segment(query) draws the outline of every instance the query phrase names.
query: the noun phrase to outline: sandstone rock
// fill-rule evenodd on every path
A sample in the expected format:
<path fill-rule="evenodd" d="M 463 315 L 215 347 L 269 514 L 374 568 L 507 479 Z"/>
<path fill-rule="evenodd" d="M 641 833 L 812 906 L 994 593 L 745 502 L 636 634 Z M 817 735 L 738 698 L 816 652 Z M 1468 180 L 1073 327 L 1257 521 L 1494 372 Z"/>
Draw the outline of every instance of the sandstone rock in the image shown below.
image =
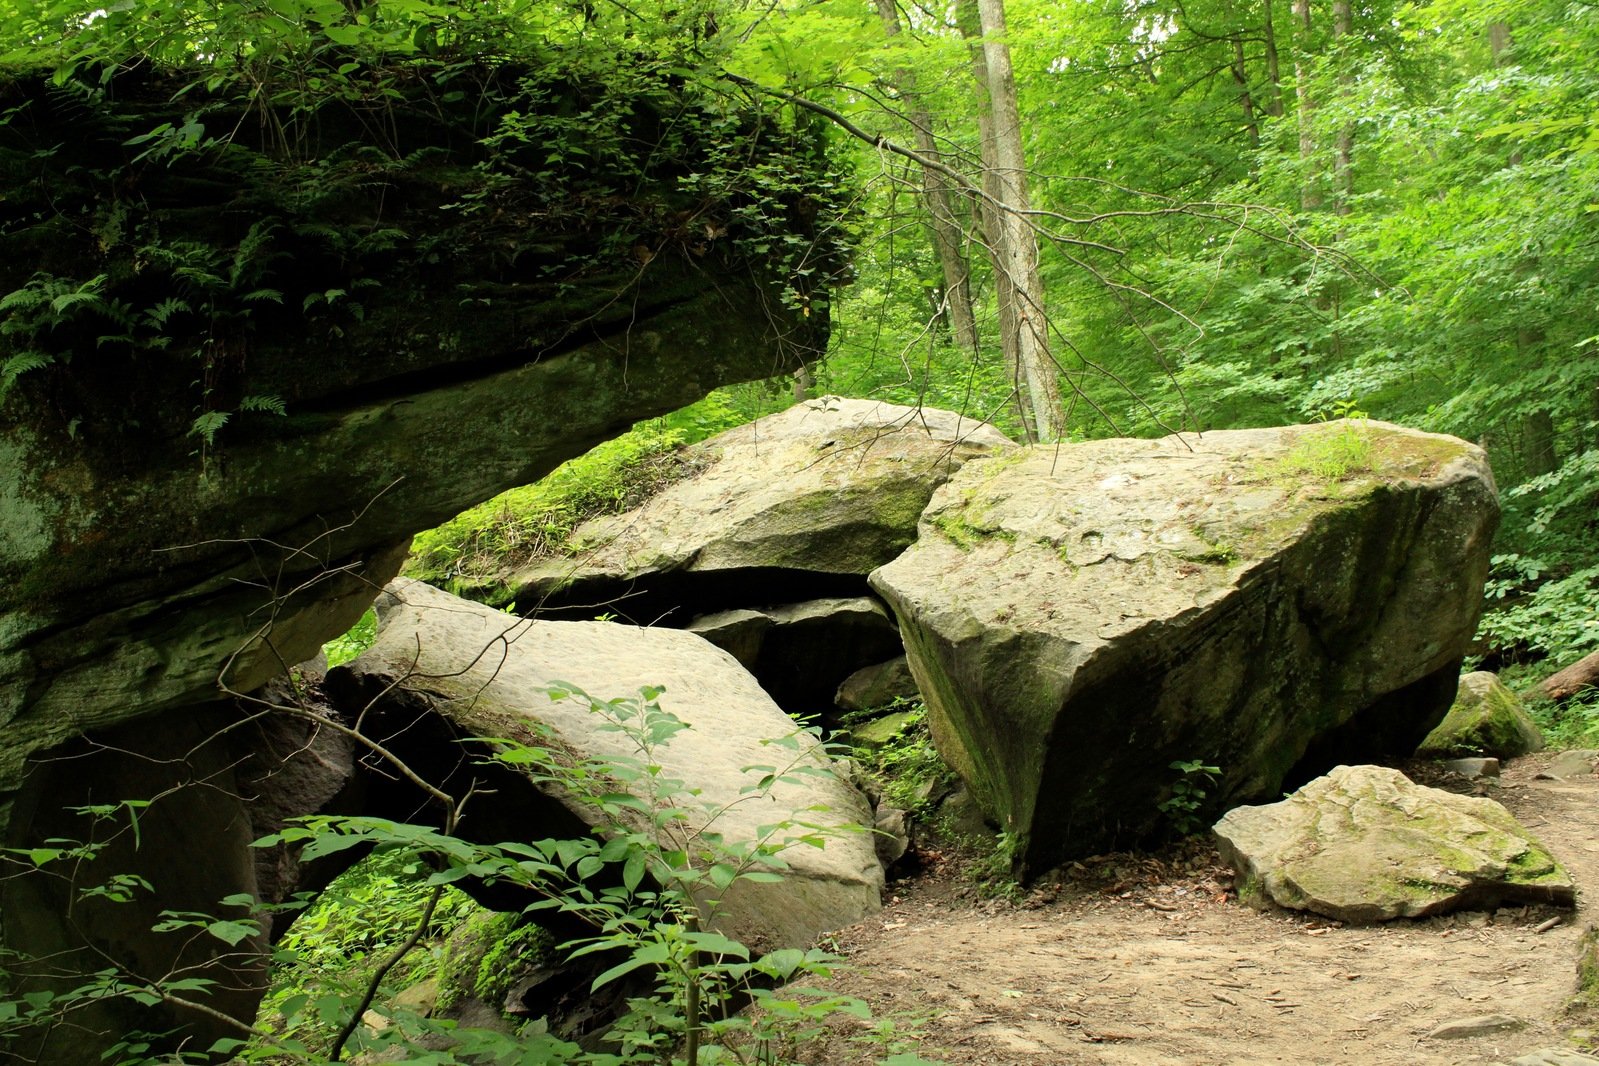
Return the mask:
<path fill-rule="evenodd" d="M 884 805 L 876 810 L 874 825 L 876 852 L 885 869 L 890 868 L 906 854 L 911 846 L 906 810 Z"/>
<path fill-rule="evenodd" d="M 1368 922 L 1429 915 L 1457 909 L 1491 908 L 1503 901 L 1573 904 L 1574 887 L 1564 868 L 1497 802 L 1415 785 L 1397 771 L 1373 766 L 1340 766 L 1276 804 L 1232 809 L 1213 828 L 1225 858 L 1237 870 L 1241 894 L 1257 894 L 1285 908 L 1307 910 L 1342 921 Z"/>
<path fill-rule="evenodd" d="M 903 648 L 897 629 L 882 604 L 871 596 L 821 599 L 752 610 L 738 609 L 696 618 L 687 628 L 734 655 L 787 713 L 808 717 L 832 714 L 835 695 L 840 683 L 862 665 L 879 662 Z"/>
<path fill-rule="evenodd" d="M 1544 769 L 1535 776 L 1541 779 L 1551 779 L 1555 780 L 1578 777 L 1589 776 L 1595 772 L 1596 761 L 1599 761 L 1599 751 L 1588 749 L 1571 749 L 1557 754 Z"/>
<path fill-rule="evenodd" d="M 753 606 L 774 601 L 773 583 L 782 575 L 811 595 L 860 594 L 859 577 L 897 556 L 916 536 L 917 521 L 934 489 L 970 458 L 1008 448 L 1010 441 L 987 424 L 934 409 L 830 397 L 805 403 L 719 435 L 691 448 L 685 462 L 704 469 L 670 486 L 635 511 L 585 522 L 573 535 L 586 549 L 575 558 L 544 558 L 510 575 L 491 575 L 484 584 L 504 583 L 506 597 L 525 609 L 538 605 L 547 617 L 556 617 L 570 603 L 592 614 L 595 605 L 621 599 L 616 609 L 641 622 L 686 605 L 698 610 Z"/>
<path fill-rule="evenodd" d="M 806 945 L 822 931 L 847 925 L 879 907 L 883 876 L 869 832 L 872 817 L 861 793 L 840 779 L 808 734 L 799 734 L 793 751 L 771 741 L 794 735 L 794 725 L 728 654 L 690 633 L 598 622 L 525 621 L 411 581 L 394 582 L 379 601 L 380 631 L 375 645 L 350 665 L 331 671 L 328 684 L 346 700 L 380 699 L 372 710 L 443 715 L 467 736 L 524 736 L 536 725 L 544 745 L 579 760 L 638 758 L 637 744 L 583 704 L 550 697 L 546 689 L 557 684 L 575 685 L 600 700 L 636 695 L 642 686 L 664 686 L 660 705 L 689 724 L 650 754 L 663 777 L 699 791 L 688 806 L 722 811 L 712 827 L 733 847 L 763 838 L 763 827 L 790 819 L 829 827 L 825 849 L 795 844 L 781 853 L 788 866 L 781 884 L 738 883 L 727 895 L 716 926 L 758 948 Z M 550 835 L 552 825 L 572 823 L 600 826 L 600 814 L 558 786 L 524 787 L 495 783 L 494 794 L 465 820 L 475 831 Z M 745 768 L 793 761 L 806 776 L 775 785 L 768 796 L 740 798 L 763 775 Z"/>
<path fill-rule="evenodd" d="M 841 683 L 833 699 L 837 706 L 848 711 L 861 711 L 890 706 L 897 700 L 915 700 L 919 694 L 906 657 L 901 655 L 888 661 L 864 667 L 854 672 Z"/>
<path fill-rule="evenodd" d="M 1509 1066 L 1599 1066 L 1599 1058 L 1567 1048 L 1545 1048 L 1520 1056 L 1510 1061 Z"/>
<path fill-rule="evenodd" d="M 901 711 L 891 713 L 849 726 L 843 735 L 852 746 L 869 749 L 876 749 L 884 747 L 912 720 L 913 711 Z"/>
<path fill-rule="evenodd" d="M 1479 672 L 1462 675 L 1454 703 L 1445 718 L 1424 740 L 1416 753 L 1425 757 L 1444 757 L 1473 754 L 1510 758 L 1544 749 L 1542 735 L 1517 698 L 1492 672 Z"/>
<path fill-rule="evenodd" d="M 1164 824 L 1159 806 L 1177 779 L 1171 763 L 1199 759 L 1222 770 L 1205 801 L 1213 807 L 1277 794 L 1290 776 L 1302 779 L 1355 755 L 1408 754 L 1440 717 L 1453 694 L 1460 657 L 1474 630 L 1498 507 L 1483 452 L 1465 442 L 1379 423 L 1345 423 L 1042 447 L 969 463 L 933 497 L 914 546 L 870 577 L 896 614 L 940 750 L 970 784 L 987 813 L 1023 841 L 1020 862 L 1026 868 L 1135 841 Z M 1320 461 L 1327 454 L 1354 456 L 1341 470 Z"/>
<path fill-rule="evenodd" d="M 1485 777 L 1499 777 L 1501 770 L 1499 758 L 1482 757 L 1480 758 L 1463 758 L 1446 760 L 1440 765 L 1469 779 Z"/>
<path fill-rule="evenodd" d="M 1513 1016 L 1502 1014 L 1489 1014 L 1453 1020 L 1441 1024 L 1428 1032 L 1425 1036 L 1430 1039 L 1466 1039 L 1519 1028 L 1526 1024 Z"/>

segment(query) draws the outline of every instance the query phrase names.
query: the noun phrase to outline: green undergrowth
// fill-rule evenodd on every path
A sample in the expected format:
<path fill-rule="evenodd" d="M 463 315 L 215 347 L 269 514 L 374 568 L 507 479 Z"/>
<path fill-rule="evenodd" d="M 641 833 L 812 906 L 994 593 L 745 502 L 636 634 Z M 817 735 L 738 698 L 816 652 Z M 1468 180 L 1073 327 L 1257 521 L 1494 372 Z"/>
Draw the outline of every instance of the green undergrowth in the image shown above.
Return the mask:
<path fill-rule="evenodd" d="M 684 452 L 687 446 L 774 410 L 778 393 L 762 384 L 718 390 L 697 403 L 665 417 L 640 422 L 624 434 L 566 462 L 535 483 L 511 489 L 414 538 L 407 575 L 443 587 L 459 586 L 464 578 L 494 574 L 537 558 L 570 553 L 580 547 L 572 540 L 575 529 L 588 519 L 631 510 L 675 481 L 695 473 L 702 465 Z"/>
<path fill-rule="evenodd" d="M 342 1020 L 342 1006 L 372 979 L 380 964 L 407 939 L 424 914 L 428 894 L 423 884 L 432 871 L 414 854 L 388 850 L 368 857 L 337 877 L 294 922 L 274 951 L 270 988 L 257 1014 L 258 1030 L 298 1042 L 313 1054 L 330 1049 Z M 448 888 L 432 915 L 418 950 L 410 951 L 383 979 L 380 1000 L 386 1004 L 412 986 L 438 976 L 447 954 L 444 946 L 459 927 L 485 912 L 464 893 Z"/>
<path fill-rule="evenodd" d="M 879 746 L 853 748 L 853 757 L 864 772 L 876 780 L 885 803 L 906 811 L 915 819 L 930 816 L 938 800 L 957 779 L 934 746 L 928 725 L 926 706 L 919 701 L 901 699 L 883 708 L 876 708 L 846 716 L 845 727 L 888 715 L 902 713 L 906 715 L 900 727 Z"/>

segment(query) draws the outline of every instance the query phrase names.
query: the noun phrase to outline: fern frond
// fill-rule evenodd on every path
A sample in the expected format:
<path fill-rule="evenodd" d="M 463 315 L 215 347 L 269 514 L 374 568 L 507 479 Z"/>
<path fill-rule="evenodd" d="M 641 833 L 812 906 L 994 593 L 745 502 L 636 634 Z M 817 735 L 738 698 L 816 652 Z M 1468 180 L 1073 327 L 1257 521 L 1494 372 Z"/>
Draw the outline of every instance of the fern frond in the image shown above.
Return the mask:
<path fill-rule="evenodd" d="M 16 381 L 22 374 L 52 365 L 56 358 L 51 354 L 34 350 L 27 350 L 8 357 L 0 365 L 0 399 L 4 398 Z"/>
<path fill-rule="evenodd" d="M 239 403 L 239 411 L 260 411 L 285 416 L 287 412 L 285 403 L 280 397 L 268 395 L 250 395 L 241 399 Z"/>

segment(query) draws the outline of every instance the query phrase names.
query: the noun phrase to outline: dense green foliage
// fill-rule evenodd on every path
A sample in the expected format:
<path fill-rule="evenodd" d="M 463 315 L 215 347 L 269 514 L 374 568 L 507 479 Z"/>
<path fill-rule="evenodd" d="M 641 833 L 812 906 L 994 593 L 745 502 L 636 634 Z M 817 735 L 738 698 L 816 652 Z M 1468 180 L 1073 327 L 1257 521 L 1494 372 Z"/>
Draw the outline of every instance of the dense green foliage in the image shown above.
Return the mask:
<path fill-rule="evenodd" d="M 0 4 L 0 253 L 0 396 L 12 419 L 47 410 L 68 436 L 194 438 L 204 454 L 231 421 L 300 415 L 301 410 L 368 379 L 419 372 L 456 357 L 537 359 L 591 333 L 627 330 L 638 314 L 638 291 L 661 303 L 704 288 L 706 274 L 753 274 L 800 352 L 823 333 L 828 285 L 842 267 L 844 189 L 812 117 L 770 105 L 713 76 L 686 38 L 636 20 L 593 22 L 580 9 L 512 3 L 459 6 L 393 0 L 366 6 L 316 0 L 284 0 L 271 4 Z"/>

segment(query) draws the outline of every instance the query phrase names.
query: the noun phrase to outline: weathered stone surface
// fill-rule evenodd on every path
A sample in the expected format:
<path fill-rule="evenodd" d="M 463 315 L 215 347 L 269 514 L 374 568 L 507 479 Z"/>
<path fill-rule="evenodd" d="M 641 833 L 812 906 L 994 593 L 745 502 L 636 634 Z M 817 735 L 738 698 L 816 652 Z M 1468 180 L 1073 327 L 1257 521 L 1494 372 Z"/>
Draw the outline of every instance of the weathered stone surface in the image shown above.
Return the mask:
<path fill-rule="evenodd" d="M 1485 777 L 1499 777 L 1501 772 L 1500 759 L 1492 757 L 1475 757 L 1445 760 L 1442 764 L 1445 768 L 1470 779 Z"/>
<path fill-rule="evenodd" d="M 1492 672 L 1479 671 L 1461 676 L 1456 697 L 1444 720 L 1427 736 L 1417 750 L 1417 754 L 1426 757 L 1445 757 L 1465 755 L 1481 755 L 1510 758 L 1544 749 L 1542 734 L 1515 696 Z"/>
<path fill-rule="evenodd" d="M 1261 897 L 1287 908 L 1307 910 L 1343 921 L 1368 922 L 1430 915 L 1456 909 L 1487 909 L 1506 901 L 1573 904 L 1575 887 L 1563 867 L 1497 802 L 1415 785 L 1396 770 L 1372 766 L 1341 766 L 1275 804 L 1234 808 L 1213 827 L 1224 857 L 1237 871 L 1241 894 Z"/>
<path fill-rule="evenodd" d="M 15 850 L 0 856 L 0 925 L 5 939 L 7 991 L 18 995 L 61 990 L 75 988 L 116 959 L 136 977 L 155 982 L 175 975 L 204 977 L 217 983 L 209 994 L 195 993 L 206 1007 L 250 1019 L 268 982 L 264 938 L 251 935 L 232 947 L 190 929 L 156 932 L 164 911 L 213 914 L 220 918 L 248 919 L 247 909 L 218 905 L 226 897 L 260 892 L 250 841 L 256 837 L 239 786 L 240 745 L 230 731 L 239 721 L 231 706 L 180 708 L 105 731 L 54 750 L 50 759 L 35 762 L 14 801 L 16 815 L 1 842 L 8 849 L 60 848 L 63 841 L 93 841 L 103 845 L 91 861 L 58 861 L 37 876 Z M 62 1012 L 61 1023 L 22 1033 L 8 1028 L 0 1052 L 8 1061 L 74 1066 L 99 1062 L 107 1042 L 134 1031 L 167 1032 L 178 1026 L 200 1048 L 237 1031 L 224 1020 L 164 1003 L 139 1005 L 124 997 L 89 998 Z M 125 901 L 87 892 L 119 876 L 142 877 L 151 889 L 131 891 Z M 112 809 L 102 820 L 81 811 L 92 803 Z"/>
<path fill-rule="evenodd" d="M 1177 778 L 1172 762 L 1199 759 L 1222 770 L 1207 802 L 1222 805 L 1276 794 L 1290 775 L 1320 771 L 1353 752 L 1409 754 L 1452 699 L 1460 657 L 1474 629 L 1498 507 L 1483 452 L 1465 442 L 1379 423 L 1335 423 L 1157 440 L 1113 440 L 1038 448 L 969 463 L 933 497 L 916 545 L 870 578 L 895 611 L 940 750 L 971 785 L 988 815 L 1024 841 L 1019 857 L 1024 868 L 1137 840 L 1162 826 L 1159 804 Z M 1334 477 L 1315 458 L 1338 448 L 1361 459 Z"/>
<path fill-rule="evenodd" d="M 910 723 L 914 715 L 909 710 L 889 713 L 863 722 L 851 724 L 843 734 L 852 746 L 869 749 L 882 748 Z"/>
<path fill-rule="evenodd" d="M 1545 769 L 1536 775 L 1538 778 L 1555 780 L 1592 775 L 1599 760 L 1599 751 L 1588 749 L 1572 749 L 1557 753 Z"/>
<path fill-rule="evenodd" d="M 1525 1022 L 1512 1016 L 1504 1014 L 1489 1014 L 1457 1019 L 1440 1024 L 1426 1034 L 1428 1039 L 1466 1039 L 1525 1027 Z"/>
<path fill-rule="evenodd" d="M 854 672 L 841 683 L 835 695 L 835 704 L 846 711 L 858 711 L 886 707 L 898 700 L 916 699 L 919 694 L 906 657 L 902 655 L 887 661 L 864 667 Z"/>
<path fill-rule="evenodd" d="M 1011 442 L 987 424 L 939 410 L 829 397 L 795 406 L 695 445 L 686 458 L 705 467 L 694 476 L 675 483 L 636 510 L 587 522 L 573 536 L 586 549 L 576 558 L 544 558 L 512 574 L 490 576 L 484 584 L 503 583 L 505 598 L 553 614 L 569 603 L 589 606 L 625 597 L 617 607 L 642 622 L 685 604 L 696 610 L 755 606 L 775 599 L 771 583 L 784 573 L 814 594 L 859 594 L 859 576 L 894 558 L 916 535 L 917 521 L 932 492 L 968 459 L 1006 448 Z"/>
<path fill-rule="evenodd" d="M 836 689 L 846 677 L 865 664 L 878 662 L 903 648 L 898 632 L 882 603 L 870 597 L 820 599 L 753 610 L 738 609 L 697 618 L 686 628 L 732 654 L 788 713 L 808 717 L 832 714 Z"/>
<path fill-rule="evenodd" d="M 741 790 L 762 776 L 744 768 L 786 762 L 825 771 L 831 765 L 807 734 L 799 734 L 797 751 L 765 743 L 794 733 L 793 723 L 730 656 L 691 633 L 598 622 L 523 621 L 413 581 L 395 581 L 380 600 L 380 632 L 376 644 L 353 663 L 329 673 L 329 687 L 362 703 L 400 683 L 377 702 L 374 713 L 399 704 L 443 716 L 469 736 L 522 736 L 533 722 L 549 731 L 542 742 L 577 758 L 636 758 L 637 747 L 622 733 L 600 729 L 603 719 L 571 700 L 552 701 L 545 689 L 558 682 L 574 685 L 601 699 L 635 695 L 642 686 L 664 686 L 661 706 L 690 724 L 652 753 L 664 776 L 700 790 L 692 804 L 725 810 L 714 824 L 730 845 L 761 838 L 760 827 L 791 818 L 840 828 L 822 849 L 797 844 L 782 853 L 789 866 L 780 884 L 738 883 L 728 895 L 717 925 L 759 948 L 806 945 L 820 932 L 848 924 L 879 907 L 883 876 L 869 833 L 842 829 L 873 824 L 864 796 L 834 773 L 810 773 L 795 783 L 778 783 L 767 797 L 740 800 Z M 500 784 L 465 823 L 481 832 L 484 816 L 541 836 L 552 819 L 597 824 L 599 813 L 554 788 L 514 793 Z"/>
<path fill-rule="evenodd" d="M 1599 1066 L 1599 1058 L 1567 1048 L 1544 1048 L 1510 1060 L 1509 1066 Z"/>

